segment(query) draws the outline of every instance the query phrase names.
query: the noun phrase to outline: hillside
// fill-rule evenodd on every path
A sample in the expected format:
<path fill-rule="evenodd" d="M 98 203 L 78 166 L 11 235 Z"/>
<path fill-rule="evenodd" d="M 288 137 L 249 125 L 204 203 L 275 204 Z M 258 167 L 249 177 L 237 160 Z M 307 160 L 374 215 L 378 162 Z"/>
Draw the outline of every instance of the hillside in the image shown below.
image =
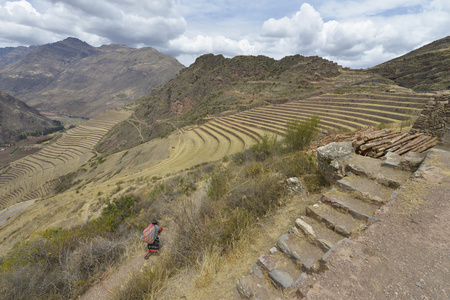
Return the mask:
<path fill-rule="evenodd" d="M 21 59 L 7 65 L 0 69 L 0 88 L 21 99 L 29 105 L 47 113 L 92 117 L 110 108 L 120 107 L 142 96 L 149 94 L 153 88 L 162 84 L 174 77 L 183 66 L 174 58 L 163 54 L 152 48 L 133 49 L 120 45 L 110 45 L 99 47 L 93 47 L 75 38 L 68 38 L 62 41 L 41 46 Z"/>
<path fill-rule="evenodd" d="M 35 109 L 28 106 L 28 105 L 21 101 L 4 92 L 0 91 L 0 144 L 9 143 L 17 141 L 21 133 L 32 133 L 38 131 L 42 131 L 49 128 L 55 127 L 56 125 L 53 121 L 43 116 Z"/>
<path fill-rule="evenodd" d="M 0 68 L 2 68 L 7 65 L 15 62 L 20 60 L 26 56 L 28 54 L 36 50 L 39 46 L 30 46 L 28 47 L 21 46 L 17 47 L 12 47 L 0 48 Z"/>
<path fill-rule="evenodd" d="M 107 136 L 98 147 L 98 151 L 116 152 L 131 147 L 154 138 L 166 136 L 176 128 L 194 124 L 202 124 L 211 117 L 221 115 L 234 113 L 270 103 L 282 103 L 295 99 L 307 98 L 325 92 L 327 84 L 326 80 L 340 75 L 339 66 L 335 63 L 319 57 L 305 57 L 300 55 L 290 56 L 277 60 L 263 56 L 239 56 L 232 58 L 225 58 L 221 55 L 206 54 L 200 57 L 188 68 L 184 69 L 173 79 L 164 85 L 156 89 L 148 96 L 138 100 L 135 107 L 135 112 L 128 122 L 124 122 Z M 137 121 L 141 127 L 138 133 L 132 123 Z"/>
<path fill-rule="evenodd" d="M 376 66 L 370 69 L 381 75 L 394 81 L 401 86 L 411 88 L 416 91 L 432 91 L 450 89 L 450 36 L 448 36 L 417 49 L 397 58 L 391 60 Z"/>

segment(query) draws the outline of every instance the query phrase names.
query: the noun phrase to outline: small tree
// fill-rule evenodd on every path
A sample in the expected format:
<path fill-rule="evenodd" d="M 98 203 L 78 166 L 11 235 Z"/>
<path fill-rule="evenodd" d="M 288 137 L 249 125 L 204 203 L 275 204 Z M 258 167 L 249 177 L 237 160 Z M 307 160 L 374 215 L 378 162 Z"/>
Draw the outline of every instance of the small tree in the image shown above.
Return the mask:
<path fill-rule="evenodd" d="M 284 142 L 288 151 L 292 151 L 303 150 L 307 148 L 310 144 L 317 136 L 319 132 L 319 127 L 320 119 L 316 114 L 302 122 L 296 119 L 289 120 L 287 123 L 287 128 L 285 137 Z"/>

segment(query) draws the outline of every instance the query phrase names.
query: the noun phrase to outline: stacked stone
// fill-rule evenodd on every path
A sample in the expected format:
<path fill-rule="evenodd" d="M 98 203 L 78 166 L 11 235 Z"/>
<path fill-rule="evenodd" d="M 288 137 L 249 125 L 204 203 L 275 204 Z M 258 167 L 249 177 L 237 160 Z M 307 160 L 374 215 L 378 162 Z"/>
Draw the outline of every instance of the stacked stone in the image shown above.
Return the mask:
<path fill-rule="evenodd" d="M 441 135 L 446 129 L 447 124 L 450 124 L 450 107 L 449 103 L 450 97 L 450 93 L 441 93 L 436 95 L 425 107 L 416 121 L 413 126 L 413 128 L 422 132 L 428 133 L 434 135 Z"/>

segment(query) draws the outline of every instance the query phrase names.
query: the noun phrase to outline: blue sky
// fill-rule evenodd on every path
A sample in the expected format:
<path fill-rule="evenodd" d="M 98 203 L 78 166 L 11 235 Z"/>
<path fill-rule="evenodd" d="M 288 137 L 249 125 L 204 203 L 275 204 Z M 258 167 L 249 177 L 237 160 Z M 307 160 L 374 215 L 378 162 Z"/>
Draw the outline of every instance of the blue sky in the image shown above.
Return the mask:
<path fill-rule="evenodd" d="M 288 55 L 299 54 L 308 56 L 315 55 L 327 58 L 347 67 L 366 68 L 399 56 L 423 45 L 450 35 L 450 0 L 312 0 L 308 1 L 282 0 L 273 1 L 223 0 L 214 1 L 192 0 L 0 0 L 0 47 L 53 43 L 69 36 L 78 38 L 94 46 L 105 44 L 124 44 L 130 47 L 150 46 L 175 57 L 186 66 L 194 62 L 197 57 L 206 53 L 222 54 L 228 57 L 239 55 L 265 55 L 278 59 Z"/>

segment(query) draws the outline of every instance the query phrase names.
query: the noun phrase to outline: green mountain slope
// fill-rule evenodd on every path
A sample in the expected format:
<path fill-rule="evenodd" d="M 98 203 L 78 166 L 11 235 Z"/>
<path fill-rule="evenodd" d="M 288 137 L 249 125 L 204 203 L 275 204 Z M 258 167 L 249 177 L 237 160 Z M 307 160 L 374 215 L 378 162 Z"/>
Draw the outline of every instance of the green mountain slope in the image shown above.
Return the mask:
<path fill-rule="evenodd" d="M 134 49 L 119 45 L 109 45 L 96 48 L 74 38 L 68 38 L 63 41 L 42 46 L 22 59 L 7 65 L 0 69 L 0 88 L 21 99 L 29 105 L 46 112 L 90 117 L 108 109 L 122 106 L 150 93 L 152 89 L 174 77 L 183 66 L 174 58 L 163 54 L 152 48 L 146 48 Z"/>
<path fill-rule="evenodd" d="M 374 71 L 381 75 L 394 81 L 401 86 L 411 88 L 416 91 L 429 91 L 450 89 L 450 36 L 433 42 L 409 53 L 371 68 Z"/>
<path fill-rule="evenodd" d="M 6 93 L 0 91 L 0 143 L 3 144 L 18 141 L 18 136 L 22 133 L 31 133 L 37 131 L 42 131 L 45 129 L 56 126 L 53 121 L 43 116 L 35 109 L 28 106 L 28 105 Z"/>

